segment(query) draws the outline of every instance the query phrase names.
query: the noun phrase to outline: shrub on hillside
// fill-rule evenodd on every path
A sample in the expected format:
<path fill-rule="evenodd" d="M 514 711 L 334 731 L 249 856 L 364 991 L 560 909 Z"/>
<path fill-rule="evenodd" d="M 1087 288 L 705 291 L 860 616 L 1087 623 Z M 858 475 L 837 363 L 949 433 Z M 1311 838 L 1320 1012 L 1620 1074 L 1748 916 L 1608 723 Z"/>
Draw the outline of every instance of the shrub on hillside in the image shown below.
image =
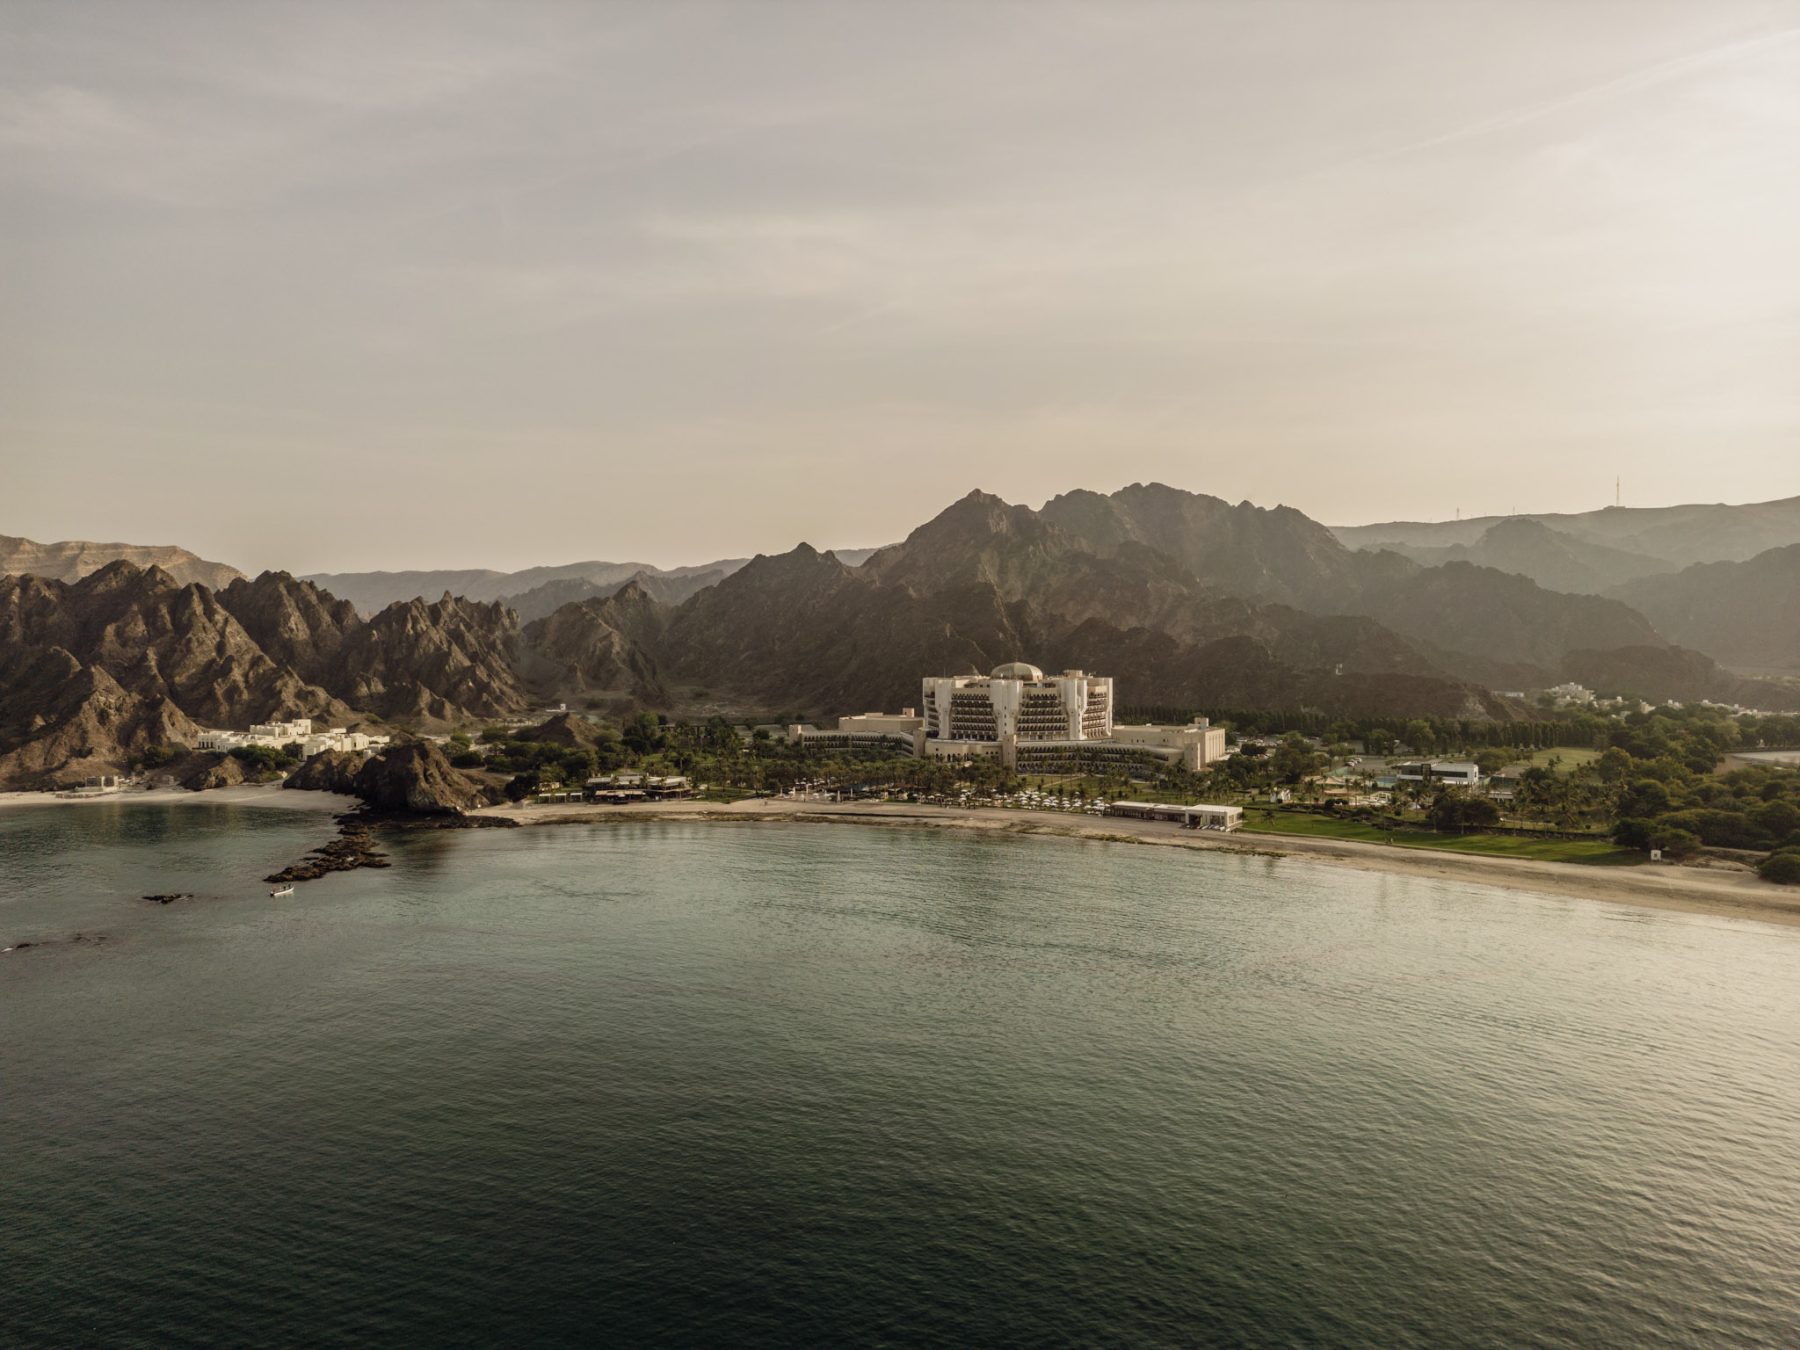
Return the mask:
<path fill-rule="evenodd" d="M 1786 885 L 1800 885 L 1800 852 L 1783 851 L 1771 855 L 1759 865 L 1758 873 L 1765 880 Z"/>

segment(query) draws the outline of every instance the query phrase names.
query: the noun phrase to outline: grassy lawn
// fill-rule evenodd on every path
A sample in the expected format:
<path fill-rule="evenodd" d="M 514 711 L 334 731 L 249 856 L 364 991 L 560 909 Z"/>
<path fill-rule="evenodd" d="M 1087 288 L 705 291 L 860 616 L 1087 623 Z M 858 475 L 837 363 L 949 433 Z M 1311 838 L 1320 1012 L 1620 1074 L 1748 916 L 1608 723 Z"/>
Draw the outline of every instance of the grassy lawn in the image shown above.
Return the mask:
<path fill-rule="evenodd" d="M 1601 838 L 1576 840 L 1479 834 L 1441 835 L 1423 832 L 1393 832 L 1364 824 L 1304 813 L 1278 813 L 1270 821 L 1248 811 L 1242 829 L 1249 833 L 1330 838 L 1451 852 L 1598 865 L 1630 865 L 1646 861 L 1644 855 Z"/>
<path fill-rule="evenodd" d="M 1535 766 L 1549 767 L 1553 760 L 1561 760 L 1556 767 L 1556 773 L 1565 775 L 1577 768 L 1599 759 L 1602 752 L 1593 748 L 1555 747 L 1536 750 L 1524 760 Z"/>

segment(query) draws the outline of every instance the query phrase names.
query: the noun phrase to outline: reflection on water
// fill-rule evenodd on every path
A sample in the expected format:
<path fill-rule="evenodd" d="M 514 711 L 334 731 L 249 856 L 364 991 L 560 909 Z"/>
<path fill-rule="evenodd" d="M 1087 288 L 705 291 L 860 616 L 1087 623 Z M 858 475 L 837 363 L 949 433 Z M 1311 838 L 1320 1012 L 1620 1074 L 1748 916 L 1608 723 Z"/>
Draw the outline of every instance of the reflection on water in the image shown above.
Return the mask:
<path fill-rule="evenodd" d="M 140 1339 L 218 1343 L 1087 1344 L 1667 1345 L 1799 1343 L 1800 1193 L 1800 952 L 1792 931 L 1262 859 L 1051 840 L 839 827 L 662 825 L 420 833 L 392 840 L 393 868 L 330 877 L 279 903 L 238 884 L 323 839 L 323 818 L 127 809 L 0 814 L 0 922 L 23 932 L 103 918 L 115 942 L 0 959 L 0 1269 L 7 1271 L 9 1334 L 27 1345 Z M 203 899 L 164 908 L 131 899 L 183 875 L 208 879 Z"/>

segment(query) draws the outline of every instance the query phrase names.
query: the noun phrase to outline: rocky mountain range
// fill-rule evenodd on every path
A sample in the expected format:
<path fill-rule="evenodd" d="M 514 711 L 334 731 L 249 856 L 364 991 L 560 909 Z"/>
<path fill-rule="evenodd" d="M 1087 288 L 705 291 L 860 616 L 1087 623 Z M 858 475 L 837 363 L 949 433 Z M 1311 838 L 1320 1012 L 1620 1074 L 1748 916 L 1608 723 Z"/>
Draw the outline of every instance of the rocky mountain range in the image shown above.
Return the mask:
<path fill-rule="evenodd" d="M 760 557 L 676 606 L 663 605 L 639 586 L 558 612 L 527 627 L 525 647 L 541 654 L 553 645 L 562 666 L 534 670 L 544 687 L 627 696 L 651 704 L 839 712 L 912 703 L 922 671 L 982 669 L 1015 657 L 1112 672 L 1126 704 L 1240 709 L 1305 706 L 1365 714 L 1517 715 L 1490 687 L 1539 687 L 1565 679 L 1577 655 L 1592 669 L 1609 651 L 1674 652 L 1673 658 L 1641 664 L 1650 674 L 1636 691 L 1659 697 L 1662 675 L 1721 697 L 1749 692 L 1777 701 L 1785 691 L 1747 686 L 1698 653 L 1678 653 L 1644 616 L 1615 599 L 1550 591 L 1521 576 L 1465 563 L 1429 567 L 1390 552 L 1353 551 L 1300 512 L 1230 504 L 1154 484 L 1112 494 L 1072 493 L 1037 511 L 974 492 L 857 568 L 804 545 L 782 555 Z"/>
<path fill-rule="evenodd" d="M 196 582 L 216 590 L 243 575 L 232 566 L 203 559 L 180 547 L 72 540 L 46 544 L 19 537 L 0 535 L 0 575 L 30 575 L 57 581 L 78 581 L 114 561 L 127 561 L 141 568 L 158 567 L 181 583 Z"/>
<path fill-rule="evenodd" d="M 279 571 L 212 587 L 121 559 L 70 582 L 26 575 L 0 578 L 0 781 L 49 783 L 115 766 L 151 745 L 190 744 L 199 726 L 239 727 L 282 714 L 425 729 L 514 714 L 559 698 L 607 708 L 823 717 L 914 703 L 922 673 L 984 670 L 1012 658 L 1113 674 L 1122 704 L 1211 711 L 1307 708 L 1352 715 L 1508 718 L 1533 714 L 1491 690 L 1539 688 L 1566 679 L 1647 697 L 1734 699 L 1767 707 L 1795 706 L 1795 686 L 1740 679 L 1711 660 L 1723 651 L 1742 665 L 1781 669 L 1791 661 L 1799 548 L 1627 582 L 1603 596 L 1558 590 L 1475 559 L 1504 553 L 1520 564 L 1570 558 L 1595 569 L 1636 555 L 1607 544 L 1563 550 L 1553 527 L 1524 520 L 1491 523 L 1466 543 L 1415 545 L 1464 552 L 1432 563 L 1383 548 L 1356 548 L 1305 515 L 1142 484 L 1108 494 L 1073 491 L 1035 510 L 975 491 L 890 546 L 847 559 L 806 546 L 742 563 L 664 572 L 634 567 L 613 586 L 593 574 L 546 576 L 504 601 L 450 593 L 396 598 L 366 616 L 356 599 Z M 475 573 L 477 591 L 515 585 L 522 574 Z"/>
<path fill-rule="evenodd" d="M 115 770 L 148 747 L 192 745 L 202 727 L 238 728 L 279 715 L 353 726 L 376 717 L 419 726 L 519 712 L 527 703 L 512 664 L 519 626 L 509 609 L 453 598 L 395 605 L 365 622 L 353 607 L 281 572 L 235 581 L 218 593 L 198 583 L 183 584 L 164 570 L 118 560 L 71 584 L 29 576 L 0 576 L 0 783 L 52 783 Z"/>

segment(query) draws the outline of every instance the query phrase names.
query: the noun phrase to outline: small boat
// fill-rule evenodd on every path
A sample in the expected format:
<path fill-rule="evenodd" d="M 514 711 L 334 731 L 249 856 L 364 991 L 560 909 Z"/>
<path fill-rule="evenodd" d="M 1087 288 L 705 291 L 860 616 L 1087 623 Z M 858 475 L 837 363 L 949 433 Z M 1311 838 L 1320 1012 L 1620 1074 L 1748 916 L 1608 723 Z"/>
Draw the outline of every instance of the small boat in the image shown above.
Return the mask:
<path fill-rule="evenodd" d="M 276 898 L 294 895 L 295 887 L 291 884 L 280 886 L 270 892 L 271 897 Z"/>

